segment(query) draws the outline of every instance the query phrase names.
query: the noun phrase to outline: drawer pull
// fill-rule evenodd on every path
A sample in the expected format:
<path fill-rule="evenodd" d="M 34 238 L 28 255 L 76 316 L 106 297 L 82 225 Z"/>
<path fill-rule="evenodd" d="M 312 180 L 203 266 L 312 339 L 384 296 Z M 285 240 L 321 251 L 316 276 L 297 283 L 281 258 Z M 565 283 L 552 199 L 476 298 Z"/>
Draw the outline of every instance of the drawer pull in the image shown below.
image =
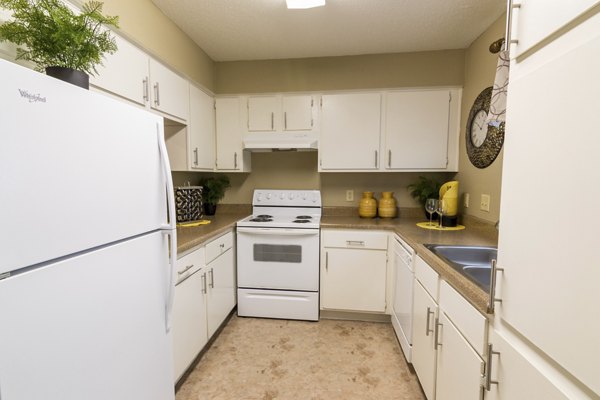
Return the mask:
<path fill-rule="evenodd" d="M 193 264 L 186 266 L 183 270 L 179 271 L 178 270 L 178 275 L 182 275 L 188 271 L 195 266 L 193 265 L 195 264 Z"/>
<path fill-rule="evenodd" d="M 365 246 L 365 242 L 364 241 L 360 241 L 348 240 L 346 242 L 348 246 Z"/>

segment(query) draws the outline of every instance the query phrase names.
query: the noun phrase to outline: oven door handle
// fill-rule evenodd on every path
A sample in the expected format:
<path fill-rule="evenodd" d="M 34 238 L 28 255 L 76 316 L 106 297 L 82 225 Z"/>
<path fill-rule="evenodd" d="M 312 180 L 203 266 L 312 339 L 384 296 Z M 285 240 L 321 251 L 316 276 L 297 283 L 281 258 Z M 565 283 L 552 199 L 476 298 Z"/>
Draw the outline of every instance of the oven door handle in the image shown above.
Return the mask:
<path fill-rule="evenodd" d="M 237 227 L 237 233 L 247 233 L 259 235 L 287 236 L 308 236 L 319 235 L 319 229 L 292 229 L 270 228 L 249 228 Z"/>

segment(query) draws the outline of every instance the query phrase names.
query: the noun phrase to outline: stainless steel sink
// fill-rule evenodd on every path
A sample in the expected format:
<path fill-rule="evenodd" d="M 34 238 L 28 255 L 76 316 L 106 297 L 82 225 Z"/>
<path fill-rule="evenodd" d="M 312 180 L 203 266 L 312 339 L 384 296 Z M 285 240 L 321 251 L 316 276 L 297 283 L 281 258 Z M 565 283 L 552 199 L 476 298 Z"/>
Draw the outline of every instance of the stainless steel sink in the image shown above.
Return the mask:
<path fill-rule="evenodd" d="M 497 258 L 497 248 L 489 246 L 470 246 L 448 245 L 427 244 L 426 247 L 456 270 L 471 280 L 487 292 L 489 293 L 491 265 L 492 261 Z"/>

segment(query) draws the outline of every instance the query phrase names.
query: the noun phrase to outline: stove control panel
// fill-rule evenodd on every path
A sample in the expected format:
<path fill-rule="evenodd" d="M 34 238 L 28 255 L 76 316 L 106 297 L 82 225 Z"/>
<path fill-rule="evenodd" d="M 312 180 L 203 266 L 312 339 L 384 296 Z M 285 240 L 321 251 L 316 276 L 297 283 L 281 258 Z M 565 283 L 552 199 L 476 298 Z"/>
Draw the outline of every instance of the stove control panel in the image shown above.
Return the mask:
<path fill-rule="evenodd" d="M 321 207 L 321 195 L 319 190 L 274 190 L 258 189 L 254 191 L 252 205 L 271 206 L 305 207 Z"/>

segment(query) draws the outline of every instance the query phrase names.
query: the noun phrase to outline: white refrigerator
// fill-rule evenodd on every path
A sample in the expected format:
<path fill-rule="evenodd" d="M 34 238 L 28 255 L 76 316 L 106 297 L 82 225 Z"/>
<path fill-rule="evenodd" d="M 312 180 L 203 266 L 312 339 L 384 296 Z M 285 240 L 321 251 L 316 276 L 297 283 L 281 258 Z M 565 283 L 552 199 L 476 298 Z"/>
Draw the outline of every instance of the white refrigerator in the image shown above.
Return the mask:
<path fill-rule="evenodd" d="M 176 240 L 172 184 L 164 140 L 162 119 L 143 110 L 76 87 L 0 59 L 0 286 L 0 400 L 168 400 L 174 398 L 170 317 L 173 295 L 173 269 L 176 256 Z"/>

